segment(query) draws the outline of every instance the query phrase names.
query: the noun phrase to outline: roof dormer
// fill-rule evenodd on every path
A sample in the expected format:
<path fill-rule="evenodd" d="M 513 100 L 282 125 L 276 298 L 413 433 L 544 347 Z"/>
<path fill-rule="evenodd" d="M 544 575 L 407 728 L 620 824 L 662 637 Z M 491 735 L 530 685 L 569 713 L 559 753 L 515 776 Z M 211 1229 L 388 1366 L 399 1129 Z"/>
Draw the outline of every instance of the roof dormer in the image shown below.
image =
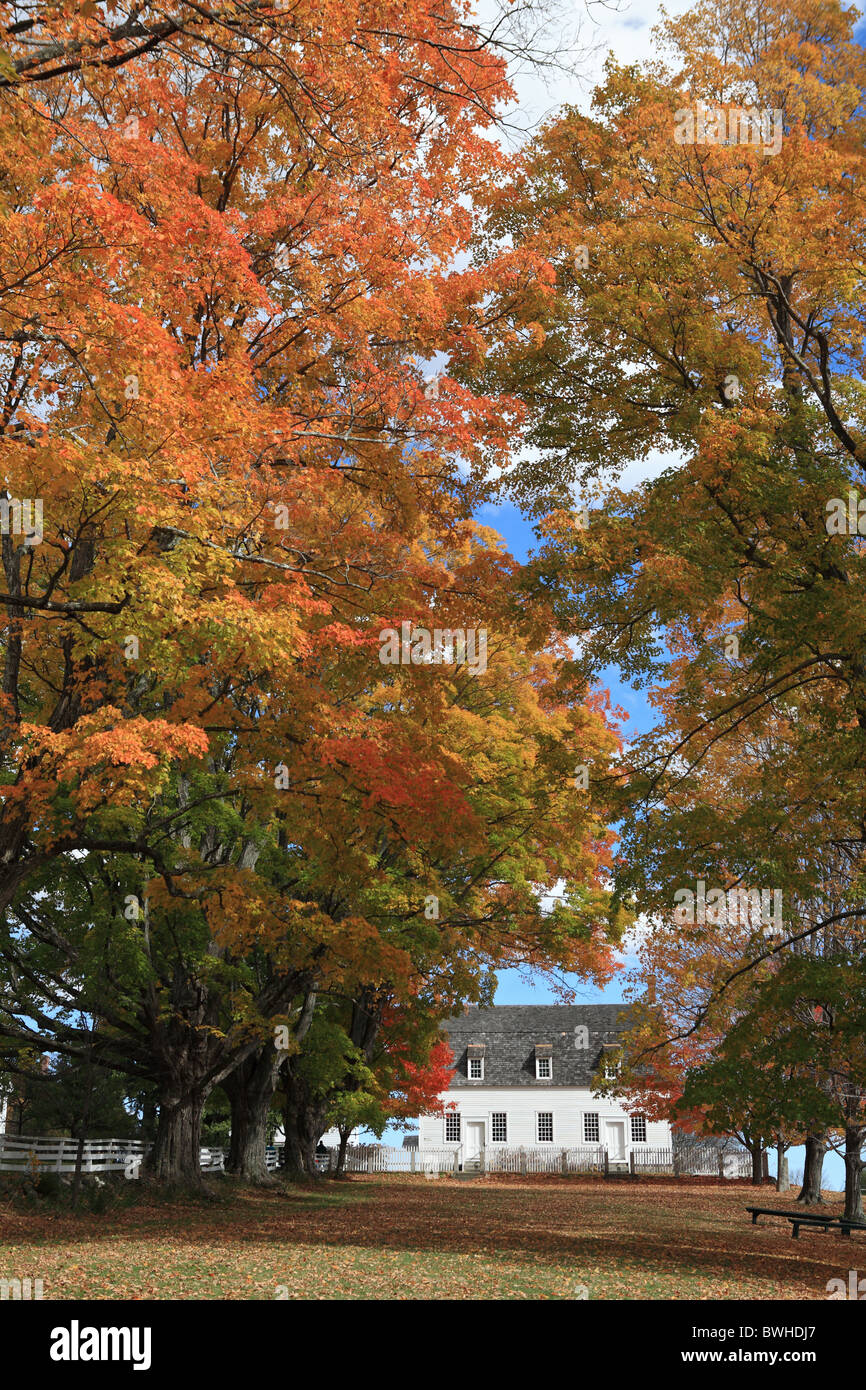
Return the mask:
<path fill-rule="evenodd" d="M 485 1076 L 485 1061 L 486 1045 L 482 1043 L 469 1043 L 467 1047 L 467 1075 L 469 1080 L 483 1081 Z"/>
<path fill-rule="evenodd" d="M 552 1044 L 536 1042 L 535 1047 L 535 1057 L 536 1079 L 543 1080 L 552 1080 Z"/>

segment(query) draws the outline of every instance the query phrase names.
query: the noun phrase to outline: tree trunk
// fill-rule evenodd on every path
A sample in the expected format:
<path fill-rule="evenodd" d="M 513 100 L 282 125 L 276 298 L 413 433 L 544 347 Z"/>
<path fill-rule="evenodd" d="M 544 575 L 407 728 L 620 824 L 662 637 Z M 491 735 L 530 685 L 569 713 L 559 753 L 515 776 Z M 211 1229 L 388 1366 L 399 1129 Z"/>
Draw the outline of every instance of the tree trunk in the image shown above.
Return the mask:
<path fill-rule="evenodd" d="M 296 1057 L 290 1057 L 281 1065 L 281 1079 L 284 1100 L 282 1110 L 285 1141 L 285 1161 L 289 1176 L 316 1176 L 318 1171 L 315 1163 L 316 1145 L 327 1127 L 327 1100 L 314 1099 L 304 1078 L 297 1072 Z"/>
<path fill-rule="evenodd" d="M 351 1129 L 340 1127 L 339 1132 L 339 1146 L 337 1163 L 334 1177 L 342 1177 L 345 1169 L 345 1160 L 348 1141 L 351 1135 Z"/>
<path fill-rule="evenodd" d="M 317 1143 L 327 1127 L 323 1107 L 312 1104 L 298 1103 L 298 1098 L 289 1096 L 286 1100 L 283 1110 L 283 1122 L 286 1145 L 285 1149 L 286 1167 L 290 1175 L 318 1176 L 315 1160 Z"/>
<path fill-rule="evenodd" d="M 156 1135 L 158 1120 L 158 1114 L 156 1102 L 151 1099 L 145 1099 L 142 1105 L 142 1113 L 141 1134 L 143 1139 L 147 1142 L 153 1143 Z"/>
<path fill-rule="evenodd" d="M 266 1162 L 267 1124 L 271 1103 L 276 1086 L 277 1073 L 280 1060 L 274 1046 L 269 1044 L 261 1050 L 251 1055 L 223 1080 L 222 1087 L 229 1099 L 231 1107 L 231 1132 L 227 1171 L 251 1183 L 268 1184 L 274 1181 L 268 1171 Z"/>
<path fill-rule="evenodd" d="M 861 1154 L 863 1131 L 860 1126 L 847 1126 L 845 1132 L 845 1202 L 844 1219 L 866 1223 L 862 1202 L 862 1189 L 861 1176 L 863 1165 Z"/>
<path fill-rule="evenodd" d="M 805 1160 L 803 1184 L 796 1200 L 806 1205 L 819 1204 L 823 1202 L 822 1193 L 822 1173 L 824 1157 L 826 1150 L 826 1138 L 824 1134 L 808 1136 L 805 1141 Z"/>
<path fill-rule="evenodd" d="M 280 1078 L 285 1098 L 283 1112 L 287 1168 L 296 1173 L 316 1175 L 315 1152 L 317 1143 L 328 1127 L 327 1118 L 331 1104 L 339 1093 L 354 1089 L 355 1084 L 349 1072 L 343 1082 L 332 1087 L 328 1093 L 313 1098 L 296 1064 L 296 1056 L 289 1056 L 282 1065 Z M 362 1001 L 353 1001 L 351 1022 L 348 1031 L 349 1038 L 369 1062 L 372 1055 L 381 1020 L 381 1009 L 371 1009 Z M 312 1009 L 309 1013 L 307 1029 L 312 1021 Z"/>
<path fill-rule="evenodd" d="M 152 990 L 147 1005 L 150 1053 L 156 1063 L 158 1116 L 156 1139 L 144 1166 L 147 1172 L 160 1182 L 201 1186 L 200 1154 L 202 1113 L 208 1096 L 221 1077 L 217 1067 L 221 1061 L 228 1063 L 226 1040 L 220 1031 L 220 998 L 201 981 L 179 966 L 175 971 L 167 1001 Z"/>
<path fill-rule="evenodd" d="M 208 1091 L 192 1090 L 166 1100 L 160 1104 L 156 1140 L 145 1166 L 147 1171 L 157 1180 L 168 1184 L 201 1185 L 201 1171 L 200 1158 L 202 1114 Z"/>
<path fill-rule="evenodd" d="M 70 1207 L 74 1212 L 77 1208 L 81 1185 L 83 1165 L 83 1158 L 94 1086 L 94 1071 L 89 1049 L 87 1065 L 88 1075 L 88 1085 L 81 1115 L 77 1124 L 78 1138 L 75 1167 L 72 1186 Z"/>
<path fill-rule="evenodd" d="M 759 1138 L 749 1142 L 748 1147 L 751 1156 L 752 1166 L 752 1170 L 751 1181 L 752 1185 L 762 1185 L 764 1177 L 763 1170 L 763 1141 Z"/>
<path fill-rule="evenodd" d="M 291 1179 L 308 1176 L 310 1172 L 310 1158 L 307 1148 L 301 1140 L 292 1118 L 288 1106 L 283 1112 L 283 1124 L 285 1137 L 284 1164 L 286 1175 Z M 315 1172 L 314 1153 L 313 1149 L 312 1167 Z"/>
<path fill-rule="evenodd" d="M 789 1188 L 788 1163 L 786 1155 L 786 1145 L 782 1140 L 778 1140 L 776 1145 L 777 1157 L 777 1169 L 776 1190 L 779 1192 L 787 1192 Z"/>

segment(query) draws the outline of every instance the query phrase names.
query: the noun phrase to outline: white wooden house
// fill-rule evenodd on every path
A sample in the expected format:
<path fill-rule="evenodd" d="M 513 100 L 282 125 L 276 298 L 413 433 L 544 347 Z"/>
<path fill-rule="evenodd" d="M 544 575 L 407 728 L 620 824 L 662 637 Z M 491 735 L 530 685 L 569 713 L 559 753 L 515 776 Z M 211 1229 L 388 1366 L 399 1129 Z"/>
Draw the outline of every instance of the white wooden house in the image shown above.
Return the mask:
<path fill-rule="evenodd" d="M 454 1057 L 453 1079 L 443 1098 L 447 1108 L 444 1115 L 420 1118 L 418 1150 L 450 1148 L 459 1151 L 458 1164 L 471 1168 L 497 1147 L 544 1149 L 606 1148 L 611 1168 L 628 1166 L 632 1150 L 672 1148 L 671 1128 L 667 1123 L 650 1121 L 640 1114 L 629 1114 L 617 1100 L 600 1095 L 594 1089 L 601 1074 L 615 1075 L 627 1017 L 622 1004 L 597 1005 L 531 1005 L 472 1007 L 444 1024 Z"/>

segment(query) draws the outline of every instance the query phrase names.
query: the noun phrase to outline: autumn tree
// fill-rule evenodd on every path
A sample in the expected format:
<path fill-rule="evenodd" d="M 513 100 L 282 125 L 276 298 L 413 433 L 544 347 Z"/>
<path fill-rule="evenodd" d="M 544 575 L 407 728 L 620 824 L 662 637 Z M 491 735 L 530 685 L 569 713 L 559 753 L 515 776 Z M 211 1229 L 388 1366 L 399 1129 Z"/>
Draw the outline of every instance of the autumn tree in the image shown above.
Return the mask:
<path fill-rule="evenodd" d="M 4 74 L 0 359 L 3 375 L 3 692 L 0 904 L 9 911 L 4 941 L 36 971 L 37 1030 L 75 1053 L 83 1038 L 51 1003 L 59 961 L 100 1026 L 99 1051 L 106 1065 L 120 1064 L 120 1038 L 132 1025 L 134 1066 L 163 1085 L 155 1165 L 162 1175 L 192 1174 L 204 1091 L 258 1039 L 225 1002 L 238 987 L 260 1026 L 278 1004 L 301 1017 L 311 944 L 285 922 L 319 911 L 315 895 L 330 866 L 326 821 L 372 727 L 363 712 L 342 713 L 358 648 L 372 652 L 382 620 L 451 584 L 442 555 L 465 549 L 464 521 L 478 488 L 457 478 L 453 456 L 484 469 L 504 446 L 509 411 L 456 386 L 425 390 L 422 364 L 437 352 L 472 355 L 487 276 L 452 268 L 473 227 L 464 197 L 498 162 L 483 133 L 506 89 L 503 65 L 451 9 L 405 16 L 400 6 L 328 14 L 299 5 L 284 13 L 251 5 L 202 17 L 186 6 L 156 34 L 152 12 L 89 7 L 51 20 L 8 18 Z M 247 894 L 263 842 L 281 843 L 318 862 L 310 891 L 261 870 L 258 905 Z M 251 983 L 244 963 L 250 914 L 257 930 L 265 917 L 282 959 L 301 936 L 300 959 Z M 124 969 L 83 980 L 91 950 L 120 951 Z M 409 752 L 393 721 L 373 778 Z M 277 829 L 275 803 L 291 767 L 290 809 Z M 406 806 L 427 773 L 404 765 Z M 312 804 L 318 813 L 311 844 L 296 830 Z M 55 923 L 69 909 L 69 935 Z"/>
<path fill-rule="evenodd" d="M 623 895 L 649 914 L 670 912 L 675 892 L 701 879 L 722 889 L 761 884 L 785 895 L 784 939 L 765 943 L 716 983 L 739 1000 L 726 975 L 772 975 L 789 952 L 862 916 L 863 781 L 866 692 L 861 655 L 863 413 L 862 209 L 854 191 L 862 174 L 866 62 L 852 32 L 858 13 L 837 3 L 771 4 L 758 15 L 740 0 L 709 0 L 659 29 L 665 59 L 624 68 L 611 60 L 589 116 L 566 110 L 540 133 L 518 178 L 492 197 L 488 232 L 536 257 L 534 273 L 498 296 L 500 315 L 478 383 L 503 386 L 524 400 L 531 451 L 508 474 L 508 488 L 538 517 L 541 546 L 530 591 L 552 596 L 559 625 L 580 640 L 579 669 L 591 676 L 614 660 L 627 680 L 651 687 L 657 727 L 629 745 L 622 792 L 623 846 L 617 877 Z M 635 460 L 657 463 L 647 481 L 631 490 L 614 484 Z M 843 887 L 825 893 L 822 864 L 828 854 L 847 863 Z M 712 1011 L 700 1007 L 694 1024 L 716 1043 Z M 671 948 L 690 960 L 689 943 L 675 938 Z"/>

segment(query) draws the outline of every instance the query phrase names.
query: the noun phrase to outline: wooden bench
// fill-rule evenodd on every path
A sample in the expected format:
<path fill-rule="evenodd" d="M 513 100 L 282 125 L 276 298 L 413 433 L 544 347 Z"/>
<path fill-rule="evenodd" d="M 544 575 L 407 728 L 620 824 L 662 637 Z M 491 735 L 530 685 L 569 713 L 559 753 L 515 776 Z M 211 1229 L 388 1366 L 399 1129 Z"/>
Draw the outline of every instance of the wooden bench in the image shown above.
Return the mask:
<path fill-rule="evenodd" d="M 817 1217 L 812 1215 L 806 1216 L 799 1214 L 787 1216 L 792 1228 L 792 1237 L 798 1239 L 801 1224 L 813 1227 L 820 1227 L 826 1230 L 834 1226 L 841 1227 L 843 1236 L 850 1236 L 850 1223 L 843 1223 L 840 1218 L 833 1216 Z M 848 1229 L 844 1229 L 847 1225 Z"/>
<path fill-rule="evenodd" d="M 836 1218 L 825 1218 L 818 1214 L 806 1213 L 792 1213 L 788 1210 L 764 1208 L 749 1206 L 745 1209 L 752 1214 L 752 1224 L 757 1224 L 757 1216 L 762 1215 L 782 1217 L 791 1220 L 795 1219 L 804 1224 L 810 1221 L 816 1221 L 823 1224 L 825 1220 L 832 1220 Z"/>
<path fill-rule="evenodd" d="M 832 1227 L 838 1227 L 843 1237 L 850 1237 L 852 1229 L 866 1230 L 866 1225 L 846 1220 L 838 1216 L 805 1211 L 793 1213 L 783 1209 L 762 1208 L 749 1206 L 745 1209 L 752 1214 L 752 1224 L 757 1224 L 758 1215 L 774 1216 L 784 1218 L 791 1223 L 793 1238 L 799 1239 L 800 1226 L 820 1227 L 826 1231 Z"/>
<path fill-rule="evenodd" d="M 850 1238 L 852 1230 L 866 1230 L 866 1224 L 834 1217 L 818 1218 L 812 1217 L 808 1218 L 798 1215 L 788 1217 L 792 1224 L 792 1237 L 798 1239 L 800 1225 L 804 1224 L 808 1226 L 821 1226 L 826 1230 L 832 1227 L 838 1227 L 843 1237 Z"/>

